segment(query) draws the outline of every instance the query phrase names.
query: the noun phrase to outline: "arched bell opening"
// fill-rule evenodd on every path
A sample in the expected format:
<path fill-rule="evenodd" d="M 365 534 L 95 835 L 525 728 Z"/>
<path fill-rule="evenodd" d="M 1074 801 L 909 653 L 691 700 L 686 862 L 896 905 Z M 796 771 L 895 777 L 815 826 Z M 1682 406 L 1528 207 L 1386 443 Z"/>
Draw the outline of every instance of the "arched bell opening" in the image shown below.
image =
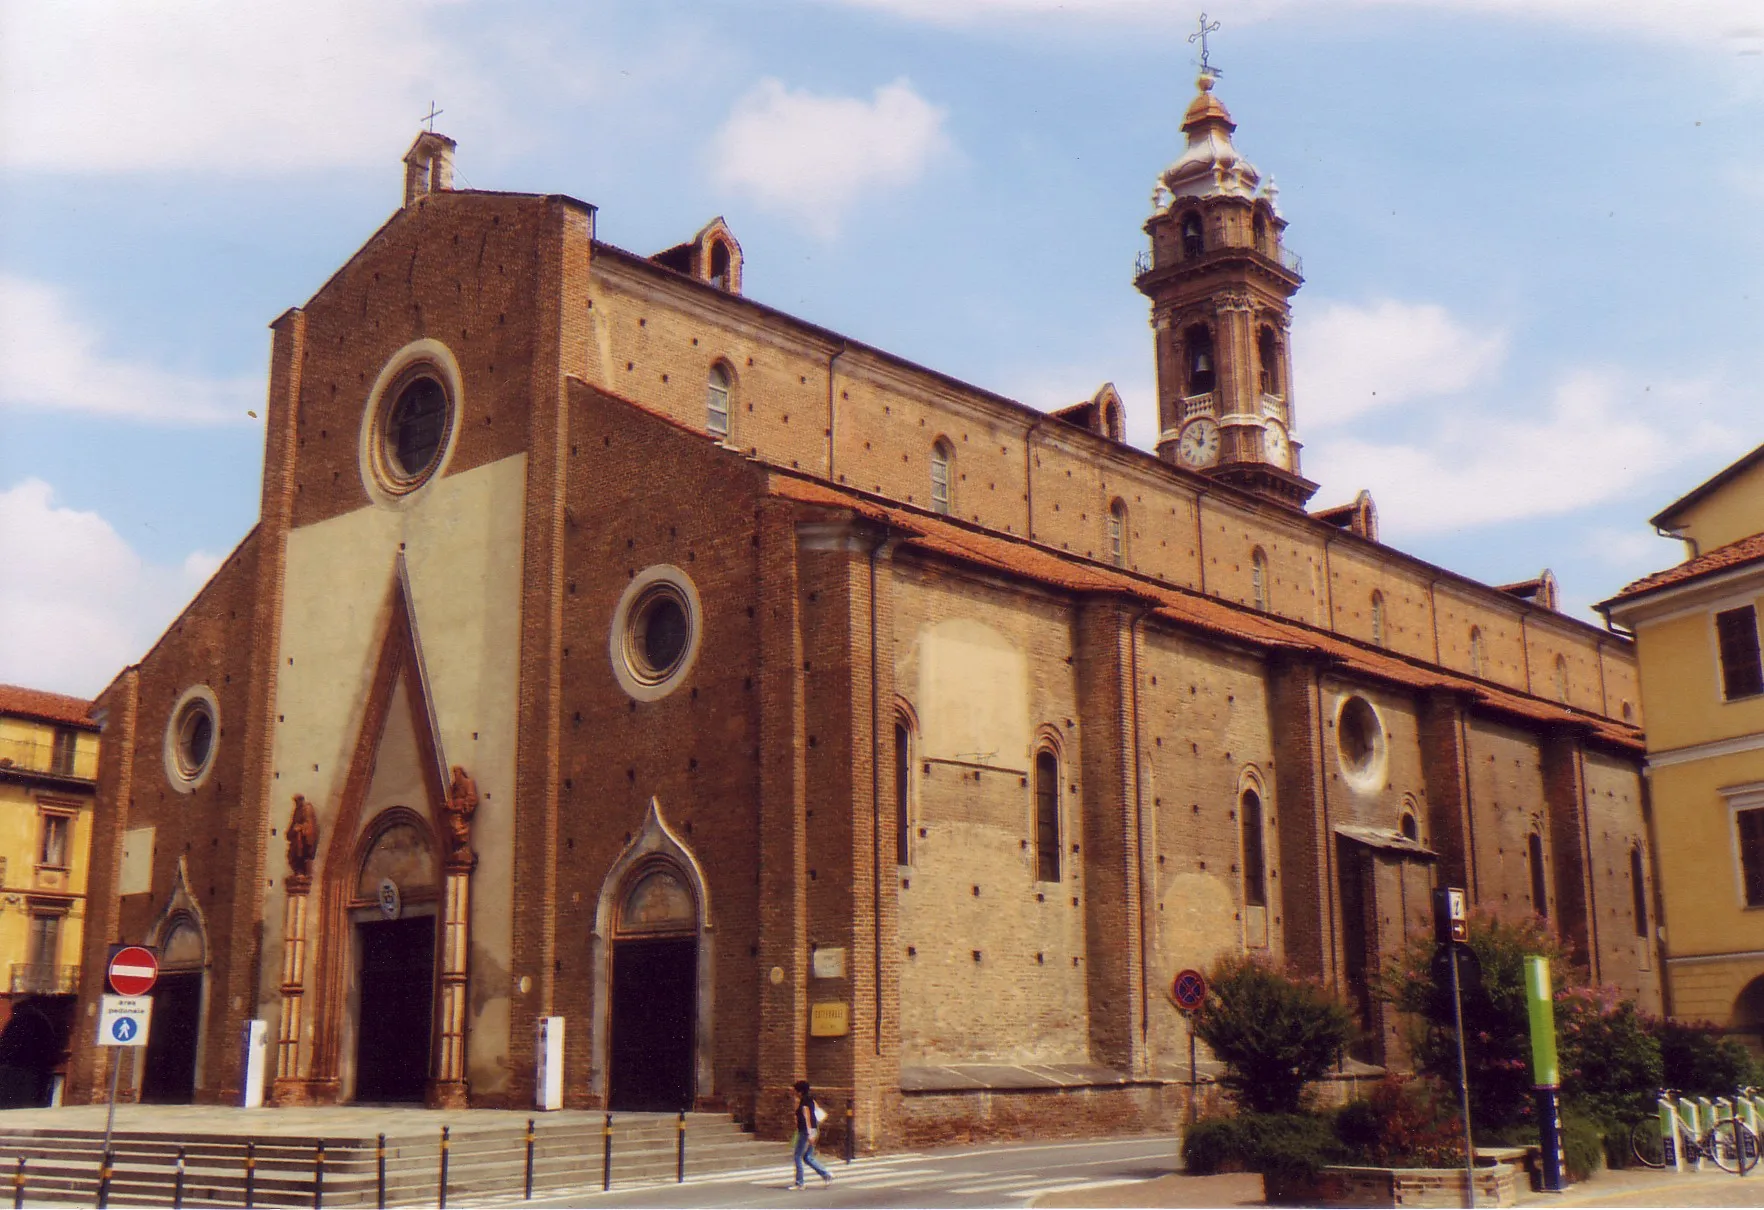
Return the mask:
<path fill-rule="evenodd" d="M 422 815 L 398 806 L 380 813 L 363 832 L 346 909 L 350 927 L 350 977 L 343 1051 L 354 1056 L 353 1070 L 346 1075 L 346 1097 L 358 1103 L 423 1104 L 434 1067 L 441 881 L 434 830 Z"/>
<path fill-rule="evenodd" d="M 652 800 L 642 829 L 605 876 L 596 917 L 592 1087 L 608 1109 L 619 1111 L 676 1111 L 693 1109 L 700 1099 L 712 1096 L 713 934 L 707 888 L 697 859 L 661 819 L 658 803 Z"/>

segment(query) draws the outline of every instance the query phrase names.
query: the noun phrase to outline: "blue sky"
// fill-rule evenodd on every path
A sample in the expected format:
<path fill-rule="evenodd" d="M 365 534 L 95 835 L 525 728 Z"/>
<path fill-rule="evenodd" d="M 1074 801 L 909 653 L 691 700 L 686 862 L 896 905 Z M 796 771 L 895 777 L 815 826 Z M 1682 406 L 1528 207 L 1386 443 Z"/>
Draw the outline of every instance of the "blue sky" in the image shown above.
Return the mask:
<path fill-rule="evenodd" d="M 144 650 L 256 518 L 269 321 L 308 297 L 397 206 L 401 157 L 432 98 L 459 147 L 460 184 L 570 194 L 599 205 L 601 237 L 644 253 L 673 244 L 722 213 L 743 243 L 749 296 L 1044 408 L 1119 385 L 1135 439 L 1149 445 L 1155 412 L 1146 303 L 1130 285 L 1154 178 L 1181 151 L 1180 116 L 1193 93 L 1195 13 L 1150 0 L 576 0 L 572 3 L 193 0 L 0 0 L 0 567 L 0 679 L 89 695 Z M 1238 122 L 1237 146 L 1275 180 L 1307 282 L 1295 301 L 1294 396 L 1305 469 L 1326 505 L 1372 489 L 1388 543 L 1497 583 L 1554 568 L 1575 611 L 1680 556 L 1644 519 L 1764 437 L 1759 389 L 1764 327 L 1764 3 L 1739 0 L 1208 0 L 1220 94 Z"/>

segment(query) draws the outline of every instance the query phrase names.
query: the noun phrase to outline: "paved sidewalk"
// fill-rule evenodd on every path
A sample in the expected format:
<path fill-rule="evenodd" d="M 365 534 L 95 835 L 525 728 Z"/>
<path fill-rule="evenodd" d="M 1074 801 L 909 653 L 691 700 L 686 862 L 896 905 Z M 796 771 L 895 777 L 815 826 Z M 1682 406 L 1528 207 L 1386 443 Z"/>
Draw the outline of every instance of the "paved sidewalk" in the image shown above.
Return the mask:
<path fill-rule="evenodd" d="M 1028 1205 L 1038 1208 L 1103 1207 L 1153 1207 L 1188 1208 L 1265 1205 L 1262 1180 L 1259 1174 L 1223 1174 L 1211 1176 L 1189 1176 L 1180 1172 L 1148 1180 L 1130 1182 L 1035 1198 Z"/>
<path fill-rule="evenodd" d="M 1643 1169 L 1607 1170 L 1561 1194 L 1532 1193 L 1528 1190 L 1520 1197 L 1520 1206 L 1579 1207 L 1675 1206 L 1694 1207 L 1764 1207 L 1764 1168 L 1755 1168 L 1744 1177 L 1711 1169 L 1698 1173 L 1680 1173 Z"/>

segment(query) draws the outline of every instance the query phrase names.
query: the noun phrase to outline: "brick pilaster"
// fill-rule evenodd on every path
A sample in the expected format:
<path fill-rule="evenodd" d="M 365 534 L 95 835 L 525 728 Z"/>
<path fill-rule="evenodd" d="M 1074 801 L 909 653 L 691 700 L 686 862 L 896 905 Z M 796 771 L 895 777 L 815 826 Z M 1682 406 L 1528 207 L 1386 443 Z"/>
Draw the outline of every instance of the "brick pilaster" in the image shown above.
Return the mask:
<path fill-rule="evenodd" d="M 1268 666 L 1269 704 L 1275 760 L 1276 807 L 1283 937 L 1289 965 L 1296 971 L 1334 985 L 1337 980 L 1335 895 L 1330 887 L 1335 855 L 1328 817 L 1327 778 L 1324 767 L 1317 664 L 1307 659 L 1274 655 Z"/>
<path fill-rule="evenodd" d="M 1542 773 L 1549 832 L 1550 868 L 1556 902 L 1556 930 L 1578 961 L 1587 965 L 1595 983 L 1600 982 L 1599 957 L 1596 942 L 1596 917 L 1592 901 L 1591 858 L 1587 843 L 1586 794 L 1581 737 L 1569 728 L 1550 731 L 1541 744 Z"/>
<path fill-rule="evenodd" d="M 1144 923 L 1140 815 L 1134 787 L 1133 699 L 1133 605 L 1113 598 L 1085 602 L 1077 612 L 1075 643 L 1079 710 L 1084 721 L 1080 762 L 1083 792 L 1081 829 L 1084 879 L 1091 1060 L 1137 1076 L 1147 1071 Z"/>
<path fill-rule="evenodd" d="M 1464 741 L 1464 706 L 1457 694 L 1437 690 L 1424 697 L 1419 715 L 1418 727 L 1427 800 L 1429 845 L 1439 854 L 1437 873 L 1441 885 L 1469 888 L 1475 899 L 1474 850 L 1471 840 L 1471 815 L 1467 757 Z"/>

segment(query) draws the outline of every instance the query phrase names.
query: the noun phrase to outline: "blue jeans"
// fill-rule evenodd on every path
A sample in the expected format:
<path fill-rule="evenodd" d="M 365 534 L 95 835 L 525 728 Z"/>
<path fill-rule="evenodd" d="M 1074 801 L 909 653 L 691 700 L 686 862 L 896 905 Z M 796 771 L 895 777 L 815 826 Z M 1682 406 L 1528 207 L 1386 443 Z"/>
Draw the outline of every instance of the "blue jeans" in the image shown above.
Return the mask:
<path fill-rule="evenodd" d="M 825 1180 L 832 1180 L 831 1175 L 815 1156 L 814 1145 L 803 1132 L 797 1131 L 793 1136 L 793 1159 L 795 1167 L 795 1184 L 800 1187 L 804 1181 L 803 1166 L 805 1162 Z"/>

